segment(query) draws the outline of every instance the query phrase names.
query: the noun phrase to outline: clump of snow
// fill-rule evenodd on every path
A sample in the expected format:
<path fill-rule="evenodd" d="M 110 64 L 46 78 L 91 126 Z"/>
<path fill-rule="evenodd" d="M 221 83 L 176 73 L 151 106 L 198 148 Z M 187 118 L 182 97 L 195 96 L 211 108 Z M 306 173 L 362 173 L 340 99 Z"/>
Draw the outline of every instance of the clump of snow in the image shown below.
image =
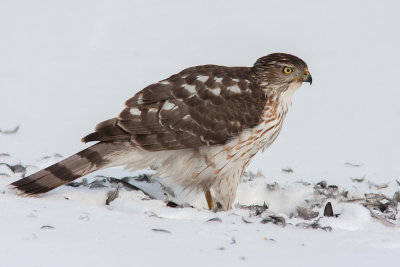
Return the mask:
<path fill-rule="evenodd" d="M 311 196 L 314 191 L 312 187 L 305 187 L 298 183 L 286 184 L 281 187 L 278 183 L 274 184 L 268 184 L 264 179 L 260 178 L 252 181 L 241 183 L 239 185 L 235 202 L 244 205 L 262 205 L 265 203 L 268 207 L 276 212 L 284 214 L 288 216 L 296 212 L 296 206 L 302 206 L 306 205 L 305 200 Z"/>
<path fill-rule="evenodd" d="M 337 205 L 334 205 L 335 209 L 335 213 L 340 214 L 337 218 L 323 218 L 320 222 L 321 224 L 330 226 L 334 229 L 341 229 L 350 231 L 354 231 L 367 230 L 371 227 L 380 227 L 372 220 L 370 212 L 363 206 L 359 204 L 347 203 L 346 204 L 342 203 L 338 203 Z"/>
<path fill-rule="evenodd" d="M 280 183 L 263 177 L 261 173 L 247 175 L 240 184 L 234 209 L 224 212 L 209 211 L 203 195 L 181 191 L 171 187 L 162 179 L 149 180 L 154 170 L 145 170 L 129 173 L 119 168 L 114 168 L 97 172 L 68 186 L 63 186 L 40 197 L 24 198 L 7 188 L 7 184 L 37 170 L 38 166 L 30 166 L 25 173 L 14 173 L 2 167 L 9 175 L 0 179 L 0 235 L 7 246 L 1 248 L 5 255 L 0 260 L 6 266 L 17 266 L 26 265 L 26 259 L 41 266 L 52 266 L 63 256 L 63 264 L 85 266 L 90 262 L 99 262 L 98 266 L 107 266 L 111 264 L 127 264 L 134 250 L 135 261 L 149 265 L 158 265 L 170 258 L 182 263 L 196 258 L 196 265 L 206 264 L 206 259 L 237 264 L 243 261 L 251 265 L 267 259 L 272 262 L 292 261 L 278 256 L 288 250 L 294 255 L 301 252 L 318 251 L 323 254 L 318 242 L 332 248 L 343 244 L 342 238 L 347 240 L 344 248 L 339 254 L 352 255 L 349 251 L 360 253 L 364 250 L 383 249 L 395 250 L 400 247 L 396 237 L 400 238 L 398 208 L 393 198 L 382 194 L 382 190 L 393 191 L 399 188 L 377 189 L 366 180 L 355 182 L 349 179 L 349 188 L 332 185 L 325 181 L 313 184 L 302 181 Z M 60 157 L 50 156 L 36 162 L 41 167 L 59 161 Z M 324 208 L 328 202 L 332 202 L 334 217 L 324 217 Z M 10 166 L 16 165 L 16 160 L 12 156 L 1 159 Z M 40 257 L 42 250 L 50 249 L 52 253 L 46 258 Z M 116 196 L 107 206 L 106 201 L 111 192 Z M 133 190 L 127 183 L 139 187 L 142 191 Z M 160 251 L 157 258 L 149 251 Z M 22 252 L 26 254 L 26 258 L 17 257 Z M 183 253 L 191 254 L 190 259 L 185 257 Z M 380 204 L 387 208 L 380 212 Z M 64 253 L 67 248 L 69 252 L 67 258 Z M 372 217 L 372 209 L 378 218 Z M 351 233 L 357 233 L 350 241 Z M 115 179 L 122 179 L 125 183 L 119 182 Z"/>

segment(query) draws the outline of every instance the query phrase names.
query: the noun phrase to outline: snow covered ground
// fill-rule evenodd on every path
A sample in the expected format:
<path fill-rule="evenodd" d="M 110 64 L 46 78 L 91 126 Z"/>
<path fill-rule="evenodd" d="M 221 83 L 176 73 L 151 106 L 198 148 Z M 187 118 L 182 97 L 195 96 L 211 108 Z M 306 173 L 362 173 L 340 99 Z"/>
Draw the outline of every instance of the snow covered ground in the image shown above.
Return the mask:
<path fill-rule="evenodd" d="M 236 207 L 228 212 L 212 212 L 207 210 L 203 195 L 187 195 L 168 189 L 163 191 L 158 181 L 151 183 L 145 181 L 139 182 L 133 178 L 128 181 L 157 199 L 153 199 L 139 191 L 134 191 L 120 184 L 117 198 L 105 206 L 107 196 L 116 192 L 116 185 L 103 182 L 104 176 L 124 177 L 128 174 L 118 169 L 97 172 L 101 176 L 90 175 L 87 182 L 88 186 L 82 185 L 78 187 L 64 186 L 38 198 L 24 198 L 7 189 L 6 185 L 19 176 L 3 165 L 0 170 L 3 176 L 0 181 L 0 206 L 1 266 L 96 266 L 125 265 L 158 266 L 182 266 L 190 264 L 194 266 L 254 266 L 258 265 L 307 266 L 351 266 L 358 264 L 365 266 L 392 264 L 397 261 L 400 249 L 400 217 L 396 206 L 386 205 L 389 213 L 381 213 L 378 208 L 370 206 L 382 219 L 387 215 L 393 216 L 384 221 L 372 218 L 370 211 L 355 200 L 366 199 L 365 193 L 377 193 L 390 196 L 399 185 L 370 185 L 366 180 L 349 182 L 348 187 L 338 188 L 328 184 L 311 185 L 305 182 L 296 182 L 283 184 L 269 183 L 262 177 L 245 177 L 239 187 Z M 57 157 L 50 157 L 27 167 L 28 173 L 57 160 Z M 334 217 L 323 216 L 327 201 L 332 202 Z M 167 206 L 162 192 L 167 192 L 168 199 L 184 206 L 175 208 Z M 152 171 L 146 170 L 128 175 L 135 176 Z M 195 206 L 189 208 L 188 201 Z M 383 198 L 382 203 L 390 203 Z M 269 207 L 265 211 L 264 203 Z M 307 211 L 302 212 L 299 207 Z"/>
<path fill-rule="evenodd" d="M 124 101 L 146 85 L 164 78 L 186 67 L 209 63 L 225 65 L 252 65 L 257 58 L 272 52 L 292 53 L 306 60 L 313 76 L 313 86 L 304 85 L 294 96 L 293 104 L 279 138 L 264 154 L 257 155 L 248 170 L 254 173 L 260 172 L 264 177 L 246 177 L 239 187 L 237 203 L 241 205 L 267 204 L 269 209 L 256 215 L 254 210 L 238 205 L 233 211 L 214 213 L 204 209 L 206 204 L 202 196 L 178 192 L 169 199 L 181 204 L 188 202 L 195 207 L 176 208 L 166 207 L 162 188 L 158 182 L 137 184 L 157 198 L 152 200 L 142 193 L 121 186 L 118 197 L 106 207 L 105 202 L 108 192 L 115 190 L 115 183 L 97 188 L 64 186 L 39 198 L 21 198 L 8 189 L 6 185 L 22 176 L 5 165 L 0 165 L 0 266 L 107 266 L 111 265 L 178 266 L 190 263 L 194 266 L 215 265 L 252 266 L 256 265 L 341 266 L 395 264 L 400 252 L 400 218 L 386 198 L 379 200 L 389 208 L 384 213 L 370 203 L 374 213 L 387 221 L 372 218 L 369 210 L 353 199 L 364 199 L 371 193 L 391 198 L 400 188 L 395 179 L 400 180 L 400 115 L 398 78 L 400 70 L 399 2 L 395 1 L 146 1 L 22 1 L 1 0 L 0 6 L 0 163 L 26 167 L 28 174 L 58 160 L 55 153 L 66 156 L 87 147 L 78 141 L 93 129 L 97 122 L 116 116 L 122 108 Z M 90 175 L 89 182 L 97 175 L 120 177 L 142 174 L 150 170 L 127 173 L 119 169 L 110 169 Z M 297 206 L 318 211 L 318 217 L 308 220 L 299 217 Z M 271 215 L 283 216 L 286 226 L 260 222 Z M 332 203 L 336 217 L 322 217 L 327 201 Z M 316 221 L 323 229 L 303 229 Z M 13 129 L 18 124 L 20 129 L 14 134 L 4 134 L 4 130 Z M 319 181 L 327 181 L 327 188 L 320 188 Z M 333 190 L 334 195 L 324 196 L 326 190 Z M 398 227 L 384 225 L 388 221 Z"/>

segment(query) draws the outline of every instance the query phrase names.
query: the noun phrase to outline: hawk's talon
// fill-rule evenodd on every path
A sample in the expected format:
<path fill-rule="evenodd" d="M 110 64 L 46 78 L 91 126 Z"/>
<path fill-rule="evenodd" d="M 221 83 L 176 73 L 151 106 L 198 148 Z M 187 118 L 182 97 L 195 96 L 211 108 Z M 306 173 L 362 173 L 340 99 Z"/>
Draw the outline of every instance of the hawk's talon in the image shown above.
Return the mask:
<path fill-rule="evenodd" d="M 211 210 L 215 213 L 218 212 L 225 211 L 225 210 L 220 202 L 216 202 L 216 207 L 215 207 Z"/>

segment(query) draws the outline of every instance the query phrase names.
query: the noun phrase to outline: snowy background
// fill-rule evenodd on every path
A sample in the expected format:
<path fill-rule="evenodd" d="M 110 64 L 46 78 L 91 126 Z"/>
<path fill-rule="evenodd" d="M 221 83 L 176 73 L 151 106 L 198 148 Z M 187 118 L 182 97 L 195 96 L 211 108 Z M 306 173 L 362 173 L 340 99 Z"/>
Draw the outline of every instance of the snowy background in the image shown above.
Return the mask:
<path fill-rule="evenodd" d="M 207 64 L 238 66 L 251 66 L 257 58 L 273 52 L 283 52 L 295 54 L 307 62 L 313 77 L 313 86 L 304 85 L 294 96 L 293 104 L 279 138 L 264 154 L 258 154 L 248 169 L 254 173 L 261 171 L 264 177 L 241 185 L 237 202 L 249 204 L 268 202 L 270 209 L 289 219 L 291 212 L 314 193 L 311 187 L 295 185 L 297 181 L 316 183 L 323 180 L 357 194 L 372 191 L 390 196 L 399 189 L 395 179 L 400 180 L 400 129 L 399 80 L 400 66 L 399 3 L 395 1 L 109 1 L 22 1 L 0 0 L 0 129 L 4 131 L 20 125 L 19 132 L 10 135 L 0 134 L 0 153 L 11 154 L 0 158 L 0 162 L 37 166 L 28 168 L 28 174 L 57 160 L 56 156 L 45 160 L 41 158 L 57 153 L 66 156 L 88 147 L 79 140 L 91 131 L 98 122 L 115 116 L 122 110 L 124 101 L 149 84 L 167 77 L 189 66 Z M 331 232 L 255 223 L 245 224 L 240 218 L 248 216 L 248 210 L 236 209 L 231 212 L 215 214 L 201 209 L 205 204 L 190 195 L 197 208 L 171 209 L 160 200 L 142 201 L 144 195 L 126 190 L 108 207 L 104 206 L 106 190 L 64 187 L 40 198 L 19 198 L 5 186 L 20 177 L 1 165 L 0 192 L 0 266 L 80 266 L 140 263 L 144 266 L 183 264 L 192 259 L 197 267 L 205 264 L 234 265 L 277 264 L 344 266 L 356 263 L 369 265 L 392 263 L 400 252 L 400 231 L 396 228 L 388 228 L 372 219 L 368 210 L 360 205 L 338 203 L 334 206 L 343 216 L 323 222 L 333 228 Z M 262 188 L 277 181 L 283 189 L 267 195 Z M 126 174 L 119 170 L 108 170 L 97 174 L 117 176 Z M 350 178 L 365 178 L 358 187 Z M 223 222 L 204 222 L 218 216 Z M 150 231 L 167 228 L 170 233 Z M 283 172 L 281 168 L 292 169 L 291 173 Z M 387 184 L 387 188 L 379 189 L 380 184 Z"/>

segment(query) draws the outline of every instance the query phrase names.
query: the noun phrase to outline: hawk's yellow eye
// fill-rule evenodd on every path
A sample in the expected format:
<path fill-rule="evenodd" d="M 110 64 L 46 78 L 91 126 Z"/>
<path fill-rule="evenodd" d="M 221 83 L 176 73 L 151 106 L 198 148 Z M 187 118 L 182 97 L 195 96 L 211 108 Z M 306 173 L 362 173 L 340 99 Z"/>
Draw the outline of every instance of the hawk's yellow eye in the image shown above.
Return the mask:
<path fill-rule="evenodd" d="M 290 74 L 294 72 L 294 69 L 289 67 L 285 67 L 284 66 L 283 71 L 285 74 Z"/>

